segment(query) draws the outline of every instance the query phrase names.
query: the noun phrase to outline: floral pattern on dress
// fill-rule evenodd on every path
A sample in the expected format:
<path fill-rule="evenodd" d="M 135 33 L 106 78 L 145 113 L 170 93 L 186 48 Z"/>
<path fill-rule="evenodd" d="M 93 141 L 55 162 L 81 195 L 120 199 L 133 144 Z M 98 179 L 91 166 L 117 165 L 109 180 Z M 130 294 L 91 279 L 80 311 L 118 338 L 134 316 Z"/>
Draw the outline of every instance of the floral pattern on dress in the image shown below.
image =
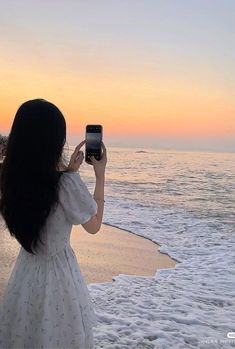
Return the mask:
<path fill-rule="evenodd" d="M 92 327 L 98 324 L 90 295 L 74 252 L 70 244 L 70 238 L 72 225 L 85 224 L 97 211 L 97 204 L 78 172 L 66 172 L 61 175 L 59 182 L 59 202 L 50 214 L 41 235 L 45 245 L 41 245 L 36 256 L 31 254 L 21 247 L 13 269 L 5 289 L 3 300 L 0 306 L 0 348 L 71 348 L 88 349 L 93 348 L 93 334 Z"/>

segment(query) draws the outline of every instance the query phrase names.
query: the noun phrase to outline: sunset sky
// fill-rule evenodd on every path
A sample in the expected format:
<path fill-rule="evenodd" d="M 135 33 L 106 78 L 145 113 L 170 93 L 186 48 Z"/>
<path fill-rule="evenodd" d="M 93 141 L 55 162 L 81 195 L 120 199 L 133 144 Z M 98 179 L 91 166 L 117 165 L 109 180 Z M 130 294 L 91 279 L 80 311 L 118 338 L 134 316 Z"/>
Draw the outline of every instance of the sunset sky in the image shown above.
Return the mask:
<path fill-rule="evenodd" d="M 235 0 L 52 0 L 42 1 L 28 0 L 14 1 L 1 1 L 0 22 L 0 40 L 1 44 L 0 65 L 0 133 L 8 134 L 16 111 L 20 104 L 29 99 L 44 98 L 56 104 L 63 113 L 67 122 L 67 138 L 69 144 L 75 145 L 83 139 L 86 124 L 102 124 L 104 129 L 104 141 L 107 146 L 128 146 L 191 150 L 235 151 Z"/>

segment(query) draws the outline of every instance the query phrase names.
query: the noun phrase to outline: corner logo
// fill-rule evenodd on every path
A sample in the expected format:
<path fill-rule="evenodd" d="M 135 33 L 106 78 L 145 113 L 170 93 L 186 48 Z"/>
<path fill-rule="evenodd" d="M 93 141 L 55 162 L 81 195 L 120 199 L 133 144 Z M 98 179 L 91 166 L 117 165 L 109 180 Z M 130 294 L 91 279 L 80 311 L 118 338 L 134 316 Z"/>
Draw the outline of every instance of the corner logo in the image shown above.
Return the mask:
<path fill-rule="evenodd" d="M 227 334 L 227 338 L 235 338 L 235 332 L 228 332 Z"/>

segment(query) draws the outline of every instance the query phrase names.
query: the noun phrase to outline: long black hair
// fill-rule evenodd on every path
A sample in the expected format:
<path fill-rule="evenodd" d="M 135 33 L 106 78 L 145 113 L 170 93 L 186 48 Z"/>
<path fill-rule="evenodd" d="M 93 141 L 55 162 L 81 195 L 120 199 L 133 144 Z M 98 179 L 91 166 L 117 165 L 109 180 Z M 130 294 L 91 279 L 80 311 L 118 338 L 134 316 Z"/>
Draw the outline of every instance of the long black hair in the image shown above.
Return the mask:
<path fill-rule="evenodd" d="M 16 113 L 8 139 L 5 157 L 3 161 L 0 177 L 0 212 L 11 235 L 14 236 L 24 249 L 30 253 L 35 254 L 34 250 L 38 245 L 38 239 L 42 242 L 40 238 L 40 232 L 44 225 L 51 211 L 52 207 L 58 203 L 58 184 L 61 173 L 60 169 L 66 167 L 63 161 L 63 151 L 66 140 L 66 124 L 65 119 L 62 113 L 54 104 L 43 99 L 33 99 L 21 104 Z"/>

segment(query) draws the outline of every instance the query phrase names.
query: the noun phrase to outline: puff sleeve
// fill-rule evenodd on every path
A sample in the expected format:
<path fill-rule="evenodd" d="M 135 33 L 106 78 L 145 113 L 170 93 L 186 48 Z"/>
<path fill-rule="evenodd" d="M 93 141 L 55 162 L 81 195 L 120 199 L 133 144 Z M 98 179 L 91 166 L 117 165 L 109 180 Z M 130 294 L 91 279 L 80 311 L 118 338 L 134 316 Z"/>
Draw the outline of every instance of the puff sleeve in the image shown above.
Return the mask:
<path fill-rule="evenodd" d="M 82 180 L 80 176 L 79 172 L 64 172 L 60 179 L 60 185 L 59 200 L 62 207 L 64 211 L 66 217 L 71 224 L 76 225 L 83 224 L 90 220 L 91 217 L 97 213 L 97 204 L 93 197 L 89 191 L 86 185 Z"/>

